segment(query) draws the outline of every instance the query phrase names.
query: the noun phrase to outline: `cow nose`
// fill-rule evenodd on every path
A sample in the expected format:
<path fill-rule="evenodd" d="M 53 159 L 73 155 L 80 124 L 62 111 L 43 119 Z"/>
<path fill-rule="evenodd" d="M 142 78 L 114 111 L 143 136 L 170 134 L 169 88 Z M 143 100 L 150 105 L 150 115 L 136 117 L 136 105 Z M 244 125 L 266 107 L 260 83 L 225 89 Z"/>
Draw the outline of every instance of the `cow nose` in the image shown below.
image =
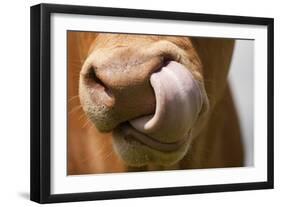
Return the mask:
<path fill-rule="evenodd" d="M 161 64 L 161 59 L 157 58 L 152 59 L 138 64 L 125 63 L 121 64 L 112 62 L 113 63 L 100 67 L 96 67 L 94 62 L 88 65 L 86 69 L 82 69 L 81 73 L 84 85 L 86 85 L 89 91 L 92 104 L 96 106 L 104 106 L 106 109 L 114 111 L 114 116 L 118 116 L 121 122 L 125 121 L 145 115 L 153 114 L 155 110 L 156 104 L 154 92 L 149 80 L 152 73 L 153 73 L 159 69 Z"/>

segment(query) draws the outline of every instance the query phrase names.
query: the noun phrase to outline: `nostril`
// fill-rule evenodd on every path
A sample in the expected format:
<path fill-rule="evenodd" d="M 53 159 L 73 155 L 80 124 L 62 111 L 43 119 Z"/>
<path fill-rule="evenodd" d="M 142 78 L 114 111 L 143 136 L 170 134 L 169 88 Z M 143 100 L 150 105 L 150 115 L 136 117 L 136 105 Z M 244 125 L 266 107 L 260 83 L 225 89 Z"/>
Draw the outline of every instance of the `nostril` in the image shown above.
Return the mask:
<path fill-rule="evenodd" d="M 105 84 L 97 77 L 95 73 L 95 70 L 92 66 L 89 70 L 89 71 L 86 78 L 89 80 L 87 81 L 93 82 L 97 85 L 104 88 L 107 88 Z"/>
<path fill-rule="evenodd" d="M 85 83 L 89 88 L 91 90 L 93 97 L 97 97 L 101 98 L 108 107 L 112 106 L 114 103 L 114 98 L 112 93 L 109 87 L 98 77 L 97 76 L 95 72 L 95 68 L 93 67 L 92 67 L 88 69 L 87 73 L 84 77 Z"/>

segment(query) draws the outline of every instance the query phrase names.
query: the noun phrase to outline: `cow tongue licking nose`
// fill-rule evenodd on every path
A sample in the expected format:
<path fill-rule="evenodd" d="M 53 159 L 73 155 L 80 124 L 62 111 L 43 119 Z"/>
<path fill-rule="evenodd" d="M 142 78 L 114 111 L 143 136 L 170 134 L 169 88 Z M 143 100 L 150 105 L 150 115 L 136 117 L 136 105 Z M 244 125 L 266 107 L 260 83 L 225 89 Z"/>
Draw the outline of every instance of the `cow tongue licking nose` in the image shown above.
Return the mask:
<path fill-rule="evenodd" d="M 130 121 L 131 126 L 140 132 L 163 143 L 170 143 L 177 142 L 186 137 L 197 118 L 202 108 L 203 100 L 198 83 L 192 76 L 191 72 L 181 64 L 175 61 L 171 61 L 159 71 L 152 74 L 150 78 L 150 81 L 154 91 L 156 99 L 156 109 L 154 114 L 137 118 Z M 139 136 L 140 141 L 147 142 L 143 136 Z"/>

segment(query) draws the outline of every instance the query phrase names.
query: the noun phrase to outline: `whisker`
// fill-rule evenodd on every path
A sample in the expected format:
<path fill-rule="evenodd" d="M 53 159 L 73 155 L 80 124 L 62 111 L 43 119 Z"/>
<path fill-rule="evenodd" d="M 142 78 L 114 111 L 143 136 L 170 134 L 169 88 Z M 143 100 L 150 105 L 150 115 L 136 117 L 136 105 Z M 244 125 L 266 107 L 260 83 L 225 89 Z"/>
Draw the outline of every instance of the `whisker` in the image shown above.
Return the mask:
<path fill-rule="evenodd" d="M 84 128 L 88 125 L 89 121 L 89 120 L 88 118 L 84 124 L 83 124 L 82 128 Z"/>
<path fill-rule="evenodd" d="M 104 162 L 111 156 L 112 156 L 114 152 L 111 148 L 111 152 L 106 155 L 103 161 Z"/>
<path fill-rule="evenodd" d="M 74 107 L 67 113 L 70 114 L 71 114 L 77 111 L 83 107 L 80 105 L 79 105 Z"/>
<path fill-rule="evenodd" d="M 91 124 L 91 120 L 87 117 L 86 123 L 81 127 L 84 128 L 89 124 Z"/>
<path fill-rule="evenodd" d="M 107 144 L 103 144 L 102 149 L 98 151 L 97 155 L 96 153 L 93 153 L 82 159 L 81 158 L 81 162 L 87 162 L 87 161 L 95 159 L 97 157 L 98 158 L 104 149 L 106 145 Z"/>
<path fill-rule="evenodd" d="M 72 97 L 68 99 L 68 102 L 72 102 L 71 101 L 76 99 L 79 98 L 79 95 L 74 95 L 76 96 L 72 96 Z"/>
<path fill-rule="evenodd" d="M 74 107 L 67 113 L 71 114 L 76 111 L 77 111 L 83 107 L 80 105 L 79 105 Z"/>
<path fill-rule="evenodd" d="M 103 148 L 99 150 L 98 153 L 95 153 L 88 156 L 81 160 L 81 162 L 86 162 L 93 159 L 98 158 L 102 155 L 102 153 L 106 146 L 105 142 L 102 147 Z M 113 151 L 112 150 L 103 158 L 101 157 L 103 162 L 107 160 L 109 157 L 113 155 Z"/>
<path fill-rule="evenodd" d="M 82 118 L 87 118 L 86 114 L 84 113 L 82 113 L 78 118 L 78 120 L 82 120 Z"/>

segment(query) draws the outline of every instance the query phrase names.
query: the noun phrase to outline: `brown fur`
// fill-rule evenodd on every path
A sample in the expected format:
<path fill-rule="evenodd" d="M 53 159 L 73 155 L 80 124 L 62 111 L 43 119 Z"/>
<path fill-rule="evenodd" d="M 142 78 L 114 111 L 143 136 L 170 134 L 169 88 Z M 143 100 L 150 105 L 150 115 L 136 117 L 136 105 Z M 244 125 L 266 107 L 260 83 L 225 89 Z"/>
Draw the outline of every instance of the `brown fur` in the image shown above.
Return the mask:
<path fill-rule="evenodd" d="M 205 38 L 197 38 L 154 36 L 153 37 L 143 36 L 144 42 L 140 42 L 138 38 L 130 37 L 130 43 L 137 47 L 141 47 L 144 43 L 148 45 L 163 39 L 174 43 L 185 51 L 187 51 L 188 58 L 193 61 L 188 63 L 196 76 L 203 79 L 209 102 L 209 110 L 192 143 L 190 148 L 184 158 L 180 162 L 168 167 L 163 167 L 151 165 L 138 168 L 126 166 L 124 162 L 117 156 L 112 148 L 112 133 L 100 133 L 87 117 L 81 107 L 78 95 L 79 74 L 83 63 L 89 52 L 98 46 L 111 45 L 120 42 L 116 47 L 122 47 L 122 42 L 124 39 L 122 35 L 116 35 L 114 39 L 110 38 L 96 39 L 97 33 L 77 32 L 69 32 L 68 35 L 68 174 L 78 174 L 131 171 L 173 169 L 205 168 L 220 167 L 228 167 L 243 166 L 243 151 L 238 120 L 230 91 L 227 82 L 227 76 L 233 49 L 234 41 L 229 39 Z"/>

